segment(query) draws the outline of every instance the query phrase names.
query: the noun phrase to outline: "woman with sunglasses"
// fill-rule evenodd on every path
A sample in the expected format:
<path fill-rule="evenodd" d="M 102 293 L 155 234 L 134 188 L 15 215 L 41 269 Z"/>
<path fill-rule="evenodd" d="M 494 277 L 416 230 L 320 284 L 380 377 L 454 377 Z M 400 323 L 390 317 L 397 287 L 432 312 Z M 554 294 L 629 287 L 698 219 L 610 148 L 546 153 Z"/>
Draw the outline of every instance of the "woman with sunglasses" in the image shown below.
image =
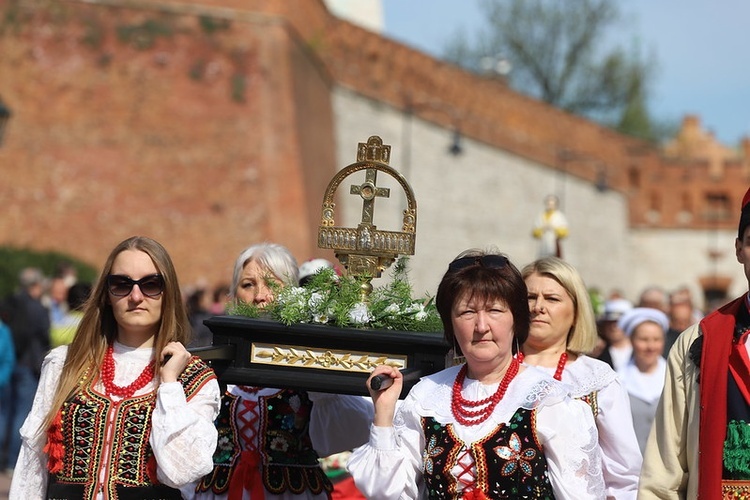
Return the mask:
<path fill-rule="evenodd" d="M 23 443 L 10 489 L 10 498 L 37 499 L 178 499 L 191 496 L 196 482 L 212 468 L 212 456 L 218 438 L 213 422 L 219 411 L 219 388 L 214 372 L 203 362 L 186 351 L 190 330 L 173 262 L 161 244 L 147 237 L 130 237 L 113 249 L 85 307 L 82 320 L 70 345 L 56 348 L 45 357 L 40 381 L 32 409 L 21 429 Z"/>
<path fill-rule="evenodd" d="M 546 257 L 535 261 L 523 268 L 522 272 L 528 291 L 528 305 L 531 316 L 529 335 L 522 345 L 519 357 L 525 364 L 538 367 L 571 387 L 573 396 L 589 404 L 597 426 L 607 498 L 616 500 L 636 498 L 642 458 L 632 421 L 628 394 L 614 371 L 608 364 L 585 355 L 594 349 L 597 341 L 596 325 L 588 291 L 581 276 L 573 266 L 556 257 Z"/>
<path fill-rule="evenodd" d="M 358 487 L 368 499 L 460 498 L 469 499 L 520 498 L 601 499 L 604 488 L 593 418 L 586 404 L 568 397 L 565 386 L 540 370 L 520 364 L 514 355 L 514 347 L 524 341 L 528 333 L 529 313 L 525 285 L 518 269 L 503 255 L 472 250 L 460 254 L 449 266 L 437 289 L 436 304 L 443 323 L 446 339 L 466 362 L 420 379 L 397 410 L 396 404 L 403 385 L 403 377 L 399 370 L 386 366 L 376 367 L 371 377 L 384 376 L 394 379 L 392 385 L 381 391 L 370 390 L 375 406 L 375 416 L 368 444 L 355 450 L 349 462 L 349 469 Z"/>
<path fill-rule="evenodd" d="M 284 389 L 230 384 L 222 399 L 222 408 L 217 422 L 219 441 L 214 458 L 216 467 L 198 485 L 195 498 L 202 500 L 212 499 L 251 500 L 266 499 L 325 500 L 331 498 L 333 486 L 320 466 L 319 458 L 349 450 L 366 442 L 373 411 L 372 403 L 364 397 L 310 392 L 299 389 Z M 275 300 L 274 291 L 282 287 L 298 287 L 298 264 L 290 251 L 280 244 L 261 243 L 243 250 L 235 262 L 230 294 L 231 303 L 253 304 L 262 309 Z"/>

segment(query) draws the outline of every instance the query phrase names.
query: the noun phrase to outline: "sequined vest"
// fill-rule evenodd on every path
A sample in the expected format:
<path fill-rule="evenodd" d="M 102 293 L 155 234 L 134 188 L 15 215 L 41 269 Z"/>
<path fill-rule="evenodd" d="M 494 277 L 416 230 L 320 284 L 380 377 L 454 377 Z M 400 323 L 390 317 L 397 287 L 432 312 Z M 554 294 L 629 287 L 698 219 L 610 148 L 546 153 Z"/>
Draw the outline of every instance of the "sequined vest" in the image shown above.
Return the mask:
<path fill-rule="evenodd" d="M 319 465 L 319 456 L 312 446 L 308 430 L 313 403 L 309 399 L 306 392 L 284 389 L 270 396 L 259 396 L 258 401 L 260 416 L 258 434 L 258 447 L 263 485 L 268 492 L 279 495 L 287 491 L 296 494 L 310 492 L 317 495 L 324 491 L 331 493 L 334 487 Z M 226 392 L 222 399 L 221 409 L 216 422 L 219 435 L 219 439 L 214 457 L 214 470 L 201 481 L 197 488 L 198 493 L 210 491 L 216 494 L 226 494 L 242 451 L 236 416 L 241 398 Z"/>
<path fill-rule="evenodd" d="M 467 446 L 475 464 L 476 476 L 473 488 L 483 492 L 487 499 L 555 499 L 547 473 L 547 462 L 536 434 L 536 414 L 534 410 L 518 409 L 507 425 L 502 423 L 494 431 L 478 441 Z M 442 425 L 430 416 L 421 419 L 427 447 L 423 453 L 423 469 L 428 499 L 460 499 L 463 492 L 468 492 L 469 488 L 458 494 L 457 479 L 452 472 L 467 447 L 454 433 L 452 424 Z"/>
<path fill-rule="evenodd" d="M 151 430 L 151 418 L 156 402 L 156 391 L 140 396 L 124 399 L 117 404 L 104 395 L 92 389 L 93 381 L 63 404 L 61 415 L 63 455 L 61 472 L 49 475 L 46 499 L 94 499 L 97 493 L 99 475 L 102 467 L 106 467 L 104 498 L 162 499 L 181 498 L 180 491 L 159 484 L 156 475 L 156 462 L 149 441 Z M 208 380 L 216 378 L 213 370 L 197 357 L 193 357 L 179 378 L 187 399 L 191 399 Z M 111 415 L 113 419 L 111 435 L 107 437 L 107 422 Z"/>

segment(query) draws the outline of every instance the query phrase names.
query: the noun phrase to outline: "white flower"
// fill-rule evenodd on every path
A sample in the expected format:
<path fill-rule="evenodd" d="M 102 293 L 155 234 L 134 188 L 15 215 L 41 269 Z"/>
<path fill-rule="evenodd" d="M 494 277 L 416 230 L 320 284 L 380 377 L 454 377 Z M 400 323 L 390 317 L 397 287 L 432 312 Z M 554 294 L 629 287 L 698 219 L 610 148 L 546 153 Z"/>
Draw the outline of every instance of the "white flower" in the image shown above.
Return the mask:
<path fill-rule="evenodd" d="M 367 304 L 360 302 L 355 304 L 349 312 L 349 318 L 353 323 L 358 324 L 366 324 L 372 320 Z"/>
<path fill-rule="evenodd" d="M 323 294 L 319 292 L 313 292 L 310 296 L 307 302 L 308 305 L 311 310 L 316 311 L 320 309 L 324 302 L 325 298 Z"/>
<path fill-rule="evenodd" d="M 409 313 L 415 313 L 414 317 L 418 320 L 424 320 L 427 316 L 427 312 L 423 303 L 415 302 L 409 308 Z"/>
<path fill-rule="evenodd" d="M 304 305 L 306 291 L 301 287 L 286 287 L 280 290 L 279 296 L 277 300 L 284 304 L 295 304 L 299 306 Z"/>
<path fill-rule="evenodd" d="M 328 323 L 329 319 L 328 315 L 326 314 L 313 314 L 313 322 L 316 323 L 324 324 Z"/>
<path fill-rule="evenodd" d="M 400 312 L 400 308 L 398 304 L 396 303 L 390 303 L 384 310 L 385 313 L 392 314 L 394 315 L 399 313 Z"/>

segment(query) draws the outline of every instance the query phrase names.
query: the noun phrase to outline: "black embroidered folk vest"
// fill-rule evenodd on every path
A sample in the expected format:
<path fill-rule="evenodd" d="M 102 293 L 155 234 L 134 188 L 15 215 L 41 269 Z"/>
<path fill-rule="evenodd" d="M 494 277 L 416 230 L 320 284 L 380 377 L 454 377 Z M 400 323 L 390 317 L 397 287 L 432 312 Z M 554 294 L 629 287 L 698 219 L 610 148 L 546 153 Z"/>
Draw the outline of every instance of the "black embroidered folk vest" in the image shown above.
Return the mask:
<path fill-rule="evenodd" d="M 744 382 L 744 387 L 740 386 L 736 377 L 728 369 L 727 378 L 727 437 L 724 444 L 722 478 L 731 481 L 741 481 L 742 485 L 735 485 L 735 498 L 741 498 L 740 492 L 750 497 L 750 451 L 747 446 L 750 441 L 750 402 L 747 398 L 748 392 L 748 367 L 735 366 L 739 380 Z M 743 341 L 744 334 L 750 330 L 750 314 L 747 307 L 740 307 L 737 314 L 733 339 L 733 354 L 730 358 L 730 363 L 737 362 L 734 358 L 746 350 Z M 746 365 L 740 361 L 739 365 Z"/>
<path fill-rule="evenodd" d="M 461 498 L 457 492 L 457 478 L 451 473 L 467 447 L 477 467 L 474 488 L 481 490 L 490 499 L 555 499 L 547 473 L 547 463 L 536 435 L 536 414 L 534 410 L 518 409 L 507 425 L 502 424 L 481 440 L 470 444 L 465 444 L 456 437 L 451 424 L 441 425 L 432 417 L 421 418 L 426 441 L 426 448 L 423 454 L 423 471 L 429 499 Z"/>
<path fill-rule="evenodd" d="M 313 402 L 309 400 L 306 392 L 284 389 L 270 396 L 259 396 L 258 403 L 260 418 L 258 434 L 258 448 L 261 460 L 261 473 L 264 488 L 272 494 L 281 494 L 288 491 L 295 494 L 310 493 L 332 492 L 333 486 L 319 465 L 319 457 L 313 448 L 308 431 Z M 211 491 L 216 494 L 226 494 L 242 451 L 236 416 L 241 398 L 225 392 L 222 398 L 221 410 L 216 422 L 219 435 L 219 440 L 214 457 L 214 470 L 201 481 L 197 488 L 198 492 Z"/>
<path fill-rule="evenodd" d="M 156 462 L 149 441 L 151 430 L 151 418 L 156 402 L 156 391 L 140 396 L 125 399 L 116 404 L 104 395 L 92 390 L 93 381 L 63 404 L 61 421 L 64 453 L 61 472 L 49 475 L 46 499 L 92 499 L 96 497 L 101 468 L 106 466 L 105 498 L 149 500 L 154 499 L 182 499 L 178 490 L 159 484 L 156 475 Z M 193 357 L 179 378 L 188 401 L 209 380 L 215 378 L 213 370 L 197 357 Z M 107 437 L 107 421 L 111 411 L 114 415 L 112 434 Z M 110 462 L 105 465 L 107 456 Z"/>

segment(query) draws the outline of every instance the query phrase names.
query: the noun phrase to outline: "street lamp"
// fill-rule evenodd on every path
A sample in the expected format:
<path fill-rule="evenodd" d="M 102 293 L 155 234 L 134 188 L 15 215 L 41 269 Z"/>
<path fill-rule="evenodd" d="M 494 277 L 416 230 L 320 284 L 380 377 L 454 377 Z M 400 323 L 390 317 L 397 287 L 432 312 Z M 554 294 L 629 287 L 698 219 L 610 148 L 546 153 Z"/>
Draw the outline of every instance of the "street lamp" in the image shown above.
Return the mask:
<path fill-rule="evenodd" d="M 449 152 L 454 156 L 458 156 L 463 152 L 463 148 L 461 144 L 461 133 L 459 128 L 455 128 L 453 137 L 453 141 L 449 148 Z"/>
<path fill-rule="evenodd" d="M 0 146 L 2 142 L 5 127 L 11 115 L 11 111 L 4 103 L 0 97 Z"/>

